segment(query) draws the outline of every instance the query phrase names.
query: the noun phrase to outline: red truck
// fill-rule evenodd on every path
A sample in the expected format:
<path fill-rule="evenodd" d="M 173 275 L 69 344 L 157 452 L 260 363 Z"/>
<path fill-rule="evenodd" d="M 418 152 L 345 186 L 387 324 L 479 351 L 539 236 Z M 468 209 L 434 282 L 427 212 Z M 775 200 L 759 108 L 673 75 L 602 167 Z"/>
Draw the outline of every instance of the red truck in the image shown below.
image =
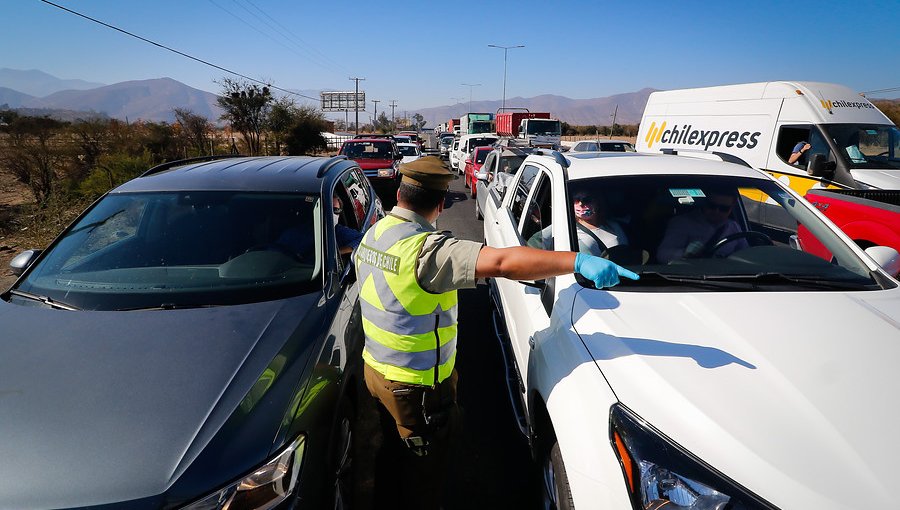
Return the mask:
<path fill-rule="evenodd" d="M 552 120 L 549 112 L 542 112 L 516 111 L 514 112 L 498 112 L 495 117 L 496 131 L 498 135 L 507 137 L 525 139 L 529 145 L 556 148 L 560 145 L 561 125 L 560 120 Z"/>
<path fill-rule="evenodd" d="M 812 189 L 804 197 L 817 208 L 863 249 L 873 246 L 887 246 L 900 251 L 900 190 Z M 798 229 L 798 236 L 803 250 L 817 255 L 827 260 L 831 260 L 831 252 L 817 241 L 802 224 Z"/>
<path fill-rule="evenodd" d="M 448 132 L 453 134 L 457 134 L 459 130 L 460 126 L 460 118 L 456 118 L 454 119 L 450 119 L 448 123 Z"/>

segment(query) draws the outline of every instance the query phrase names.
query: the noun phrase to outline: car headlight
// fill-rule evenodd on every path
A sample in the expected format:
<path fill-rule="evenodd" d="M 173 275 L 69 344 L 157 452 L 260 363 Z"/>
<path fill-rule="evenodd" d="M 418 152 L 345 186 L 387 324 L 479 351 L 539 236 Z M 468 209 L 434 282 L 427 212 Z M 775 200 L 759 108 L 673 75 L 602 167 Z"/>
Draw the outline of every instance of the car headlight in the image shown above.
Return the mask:
<path fill-rule="evenodd" d="M 736 509 L 756 510 L 760 509 L 775 510 L 775 507 L 719 472 L 675 443 L 623 406 L 613 405 L 610 415 L 610 440 L 622 467 L 633 508 L 637 510 L 664 508 L 691 510 Z"/>
<path fill-rule="evenodd" d="M 222 509 L 241 510 L 269 509 L 281 502 L 291 495 L 296 485 L 305 450 L 305 436 L 300 435 L 296 440 L 265 464 L 239 480 L 185 507 L 181 510 L 218 510 Z"/>

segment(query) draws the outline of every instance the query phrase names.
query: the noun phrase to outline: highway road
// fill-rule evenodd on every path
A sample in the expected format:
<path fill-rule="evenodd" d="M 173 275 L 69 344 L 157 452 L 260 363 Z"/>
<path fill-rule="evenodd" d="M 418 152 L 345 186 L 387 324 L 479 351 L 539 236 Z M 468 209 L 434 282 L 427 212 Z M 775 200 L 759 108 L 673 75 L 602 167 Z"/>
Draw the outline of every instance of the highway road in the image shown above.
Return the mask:
<path fill-rule="evenodd" d="M 499 346 L 493 332 L 487 284 L 481 280 L 476 288 L 459 291 L 459 317 L 457 367 L 459 373 L 458 398 L 464 414 L 461 444 L 455 449 L 443 504 L 443 509 L 498 508 L 535 509 L 539 507 L 540 492 L 536 470 L 525 439 L 516 426 L 507 392 Z M 474 218 L 474 203 L 460 178 L 452 182 L 445 209 L 437 222 L 438 229 L 450 230 L 460 238 L 483 241 L 483 223 Z M 367 501 L 370 487 L 363 487 L 361 496 Z M 380 448 L 380 441 L 374 439 L 369 441 L 372 448 Z M 364 501 L 360 508 L 368 508 Z M 373 430 L 372 437 L 380 435 Z"/>

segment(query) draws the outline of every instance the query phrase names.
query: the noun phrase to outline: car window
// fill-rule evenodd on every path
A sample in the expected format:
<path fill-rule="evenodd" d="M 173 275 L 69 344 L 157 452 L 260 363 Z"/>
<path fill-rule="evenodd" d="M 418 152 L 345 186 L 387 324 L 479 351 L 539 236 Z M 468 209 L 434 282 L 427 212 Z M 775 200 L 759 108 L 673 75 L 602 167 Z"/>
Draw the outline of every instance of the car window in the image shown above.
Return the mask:
<path fill-rule="evenodd" d="M 294 193 L 204 192 L 111 193 L 97 203 L 53 244 L 45 256 L 20 284 L 20 290 L 57 299 L 81 308 L 101 310 L 166 306 L 194 306 L 232 304 L 273 299 L 320 288 L 322 260 L 322 221 L 321 202 L 318 196 Z"/>
<path fill-rule="evenodd" d="M 661 174 L 608 177 L 570 180 L 567 192 L 573 204 L 567 204 L 570 221 L 568 229 L 577 245 L 570 248 L 598 254 L 642 274 L 641 282 L 625 286 L 668 291 L 675 287 L 699 290 L 744 291 L 786 291 L 813 288 L 823 290 L 867 290 L 881 288 L 864 261 L 822 221 L 806 201 L 796 198 L 772 179 L 731 176 Z M 753 204 L 766 204 L 791 222 L 786 226 L 798 232 L 793 236 L 778 236 L 746 210 Z"/>
<path fill-rule="evenodd" d="M 528 213 L 524 216 L 520 230 L 521 236 L 528 246 L 541 249 L 552 250 L 554 245 L 551 224 L 552 215 L 551 210 L 551 180 L 548 175 L 544 174 L 539 177 L 534 191 L 531 195 L 526 209 Z"/>
<path fill-rule="evenodd" d="M 494 163 L 496 159 L 496 152 L 489 152 L 484 159 L 482 168 L 482 172 L 492 172 L 489 175 L 489 181 L 494 177 L 492 176 Z"/>
<path fill-rule="evenodd" d="M 370 199 L 368 195 L 368 190 L 367 181 L 359 175 L 358 169 L 354 169 L 345 173 L 341 176 L 340 180 L 346 190 L 346 194 L 350 202 L 351 207 L 345 209 L 350 209 L 347 218 L 347 224 L 353 228 L 359 229 L 363 226 L 366 215 L 369 209 Z"/>
<path fill-rule="evenodd" d="M 513 216 L 514 223 L 519 226 L 521 217 L 525 207 L 528 196 L 534 180 L 539 173 L 539 169 L 533 165 L 526 165 L 522 170 L 520 179 L 516 183 L 515 195 L 511 207 L 511 212 Z"/>

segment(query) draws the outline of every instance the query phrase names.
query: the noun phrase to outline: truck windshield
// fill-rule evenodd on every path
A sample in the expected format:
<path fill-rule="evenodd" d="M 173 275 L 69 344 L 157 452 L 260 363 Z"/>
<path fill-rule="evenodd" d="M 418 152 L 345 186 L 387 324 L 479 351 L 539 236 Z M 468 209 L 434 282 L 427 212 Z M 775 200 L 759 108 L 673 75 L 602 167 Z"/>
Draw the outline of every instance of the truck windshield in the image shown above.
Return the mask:
<path fill-rule="evenodd" d="M 492 123 L 489 121 L 476 121 L 471 123 L 470 122 L 469 133 L 472 134 L 477 134 L 488 133 L 492 132 Z"/>
<path fill-rule="evenodd" d="M 527 130 L 527 134 L 532 135 L 552 135 L 559 136 L 561 133 L 561 125 L 559 120 L 552 120 L 529 119 Z"/>
<path fill-rule="evenodd" d="M 835 142 L 840 154 L 848 164 L 851 169 L 891 169 L 900 170 L 900 131 L 895 126 L 889 125 L 831 124 L 822 126 L 830 138 Z"/>

